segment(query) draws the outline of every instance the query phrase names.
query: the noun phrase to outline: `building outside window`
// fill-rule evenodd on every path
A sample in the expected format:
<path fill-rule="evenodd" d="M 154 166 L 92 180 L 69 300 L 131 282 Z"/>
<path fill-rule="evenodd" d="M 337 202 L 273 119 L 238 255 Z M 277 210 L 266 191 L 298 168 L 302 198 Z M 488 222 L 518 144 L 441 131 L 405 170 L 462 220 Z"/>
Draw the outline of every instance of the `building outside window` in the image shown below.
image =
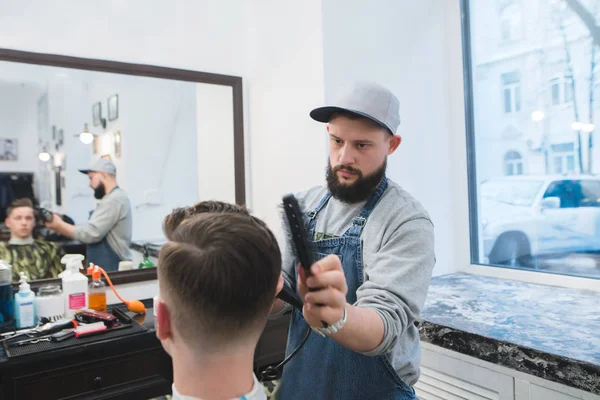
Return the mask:
<path fill-rule="evenodd" d="M 600 279 L 600 148 L 594 121 L 600 117 L 600 43 L 595 42 L 579 14 L 564 1 L 532 0 L 463 0 L 467 11 L 465 20 L 465 70 L 466 88 L 469 191 L 470 202 L 471 264 Z M 587 13 L 600 21 L 600 0 L 580 1 Z"/>

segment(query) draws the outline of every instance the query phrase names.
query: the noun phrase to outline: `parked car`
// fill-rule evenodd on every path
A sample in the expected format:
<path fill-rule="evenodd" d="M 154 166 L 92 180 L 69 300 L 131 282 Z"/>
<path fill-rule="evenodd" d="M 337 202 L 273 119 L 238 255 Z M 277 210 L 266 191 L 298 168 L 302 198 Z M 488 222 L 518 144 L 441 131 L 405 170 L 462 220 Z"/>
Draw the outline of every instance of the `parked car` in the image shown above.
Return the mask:
<path fill-rule="evenodd" d="M 584 175 L 575 176 L 515 176 L 489 179 L 481 184 L 479 192 L 480 240 L 486 262 L 498 265 L 521 266 L 531 266 L 532 257 L 569 252 L 600 252 L 600 177 Z"/>

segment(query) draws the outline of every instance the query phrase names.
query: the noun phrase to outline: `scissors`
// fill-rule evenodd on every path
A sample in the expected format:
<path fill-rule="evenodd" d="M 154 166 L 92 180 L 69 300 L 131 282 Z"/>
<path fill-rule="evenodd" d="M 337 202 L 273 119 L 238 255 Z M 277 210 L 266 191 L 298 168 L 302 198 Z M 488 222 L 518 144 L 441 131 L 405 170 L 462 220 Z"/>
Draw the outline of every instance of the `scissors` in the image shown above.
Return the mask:
<path fill-rule="evenodd" d="M 8 344 L 12 347 L 15 346 L 19 346 L 31 344 L 35 344 L 39 342 L 49 342 L 52 340 L 50 336 L 46 336 L 44 337 L 40 337 L 22 340 Z"/>

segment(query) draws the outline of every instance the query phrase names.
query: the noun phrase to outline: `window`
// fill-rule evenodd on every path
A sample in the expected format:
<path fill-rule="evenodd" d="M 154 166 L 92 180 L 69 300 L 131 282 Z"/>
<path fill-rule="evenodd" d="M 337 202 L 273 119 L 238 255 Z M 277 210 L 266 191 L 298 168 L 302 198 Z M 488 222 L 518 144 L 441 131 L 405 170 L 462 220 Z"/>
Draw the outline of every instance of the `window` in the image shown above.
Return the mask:
<path fill-rule="evenodd" d="M 594 180 L 581 180 L 582 197 L 580 203 L 580 207 L 600 207 L 600 181 Z"/>
<path fill-rule="evenodd" d="M 510 151 L 506 153 L 504 159 L 505 171 L 505 175 L 509 176 L 516 175 L 523 175 L 523 167 L 522 158 L 521 154 L 515 151 Z"/>
<path fill-rule="evenodd" d="M 589 79 L 590 53 L 579 49 L 579 43 L 592 43 L 589 31 L 578 18 L 568 27 L 583 37 L 564 42 L 560 29 L 556 29 L 557 11 L 570 19 L 573 14 L 568 3 L 561 1 L 562 7 L 550 12 L 539 13 L 540 2 L 536 0 L 502 1 L 509 4 L 498 13 L 490 12 L 489 0 L 463 0 L 466 9 L 463 29 L 464 35 L 465 102 L 467 110 L 467 129 L 469 192 L 471 263 L 500 268 L 586 277 L 600 280 L 600 204 L 600 148 L 600 141 L 589 141 L 584 129 L 574 132 L 574 121 L 583 124 L 600 119 L 600 96 L 588 97 L 575 103 L 574 85 L 584 94 L 600 85 L 600 77 Z M 499 26 L 503 42 L 519 39 L 519 43 L 509 46 L 490 42 L 490 27 Z M 523 35 L 524 28 L 536 35 Z M 582 148 L 575 138 L 581 134 Z M 521 133 L 517 135 L 505 133 L 512 131 Z"/>
<path fill-rule="evenodd" d="M 520 78 L 519 73 L 517 71 L 501 74 L 503 88 L 504 104 L 504 112 L 507 113 L 518 112 L 521 108 L 521 101 Z"/>
<path fill-rule="evenodd" d="M 562 144 L 555 144 L 551 145 L 552 152 L 553 168 L 554 168 L 553 172 L 559 174 L 570 173 L 575 172 L 575 147 L 573 143 L 566 143 Z"/>
<path fill-rule="evenodd" d="M 582 199 L 582 193 L 580 181 L 562 180 L 564 181 L 556 181 L 551 183 L 544 194 L 544 198 L 554 197 L 558 198 L 560 202 L 558 204 L 560 209 L 578 208 Z"/>
<path fill-rule="evenodd" d="M 502 11 L 500 17 L 501 39 L 506 42 L 509 41 L 514 41 L 520 39 L 522 35 L 522 16 L 521 11 L 519 5 L 514 3 L 505 7 Z"/>
<path fill-rule="evenodd" d="M 551 89 L 551 100 L 553 105 L 557 105 L 569 103 L 573 102 L 573 80 L 572 76 L 565 76 L 560 78 L 554 78 L 550 81 Z"/>

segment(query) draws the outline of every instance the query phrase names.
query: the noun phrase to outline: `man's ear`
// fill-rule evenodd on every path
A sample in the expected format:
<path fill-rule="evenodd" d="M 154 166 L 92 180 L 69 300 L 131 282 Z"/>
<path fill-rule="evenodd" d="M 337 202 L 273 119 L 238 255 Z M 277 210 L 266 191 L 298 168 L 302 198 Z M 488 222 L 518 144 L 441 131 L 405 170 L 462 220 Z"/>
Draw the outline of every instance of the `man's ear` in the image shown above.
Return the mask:
<path fill-rule="evenodd" d="M 388 155 L 390 155 L 396 151 L 402 140 L 401 136 L 397 135 L 393 135 L 389 140 L 389 144 Z"/>
<path fill-rule="evenodd" d="M 170 311 L 165 303 L 158 299 L 155 304 L 156 310 L 156 335 L 162 342 L 172 336 L 172 328 L 171 315 Z"/>

